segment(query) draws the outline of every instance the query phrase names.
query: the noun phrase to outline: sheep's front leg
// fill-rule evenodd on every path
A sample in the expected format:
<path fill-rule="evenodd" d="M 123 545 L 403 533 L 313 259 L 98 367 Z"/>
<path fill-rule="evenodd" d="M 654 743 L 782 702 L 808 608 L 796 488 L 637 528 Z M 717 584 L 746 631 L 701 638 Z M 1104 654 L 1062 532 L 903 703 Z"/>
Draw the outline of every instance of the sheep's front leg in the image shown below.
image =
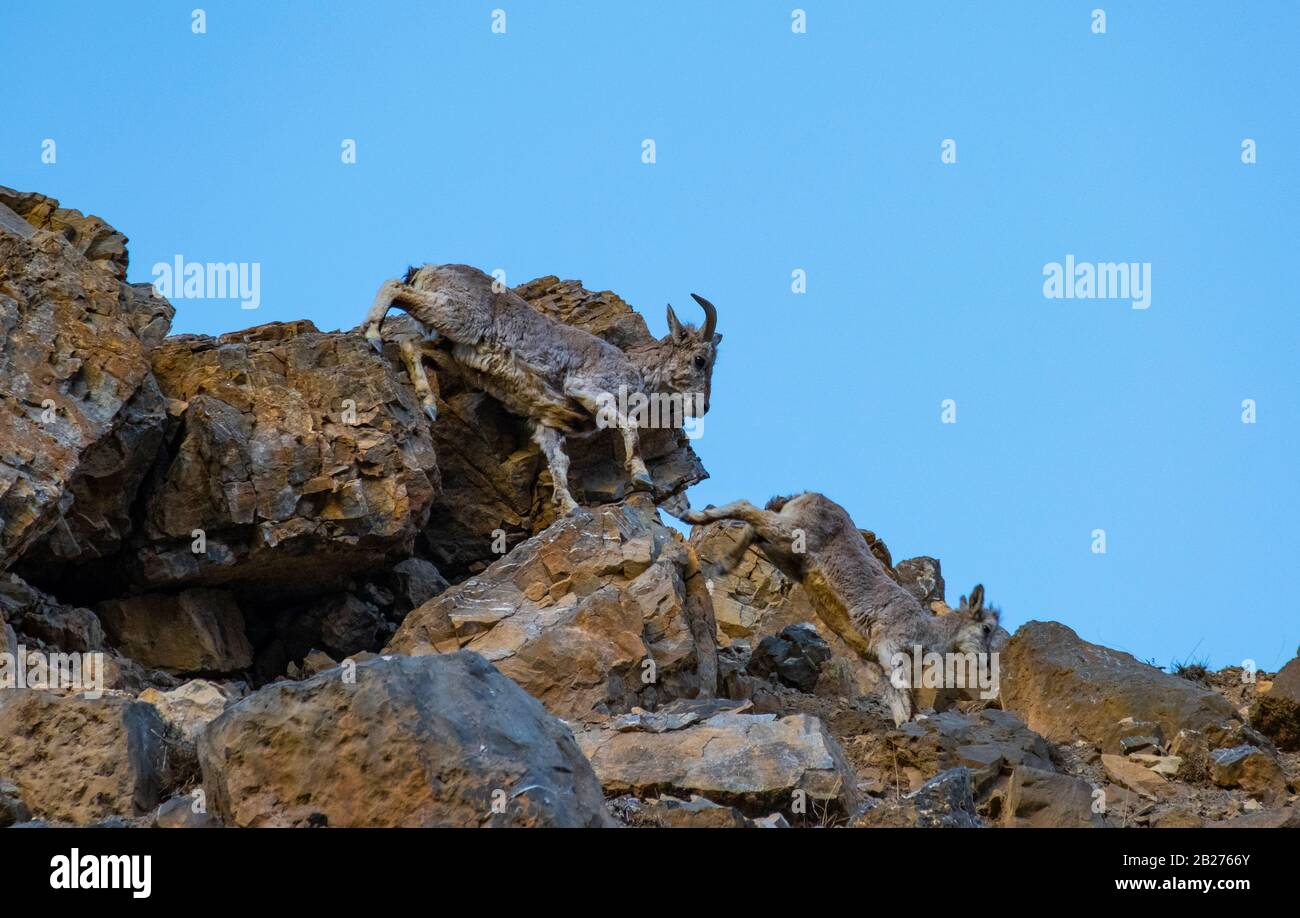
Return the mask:
<path fill-rule="evenodd" d="M 565 387 L 566 394 L 580 403 L 598 420 L 598 426 L 617 426 L 622 436 L 625 453 L 625 465 L 634 491 L 653 491 L 653 481 L 640 454 L 639 437 L 636 418 L 619 411 L 613 395 L 570 380 Z"/>
<path fill-rule="evenodd" d="M 900 726 L 912 719 L 913 709 L 913 686 L 916 677 L 911 671 L 910 664 L 902 668 L 895 665 L 896 648 L 892 645 L 882 645 L 877 652 L 877 661 L 883 670 L 882 695 L 889 706 L 896 726 Z M 906 685 L 895 685 L 895 679 Z"/>
<path fill-rule="evenodd" d="M 639 435 L 635 419 L 625 417 L 620 420 L 625 452 L 625 466 L 634 490 L 643 491 L 653 491 L 653 481 L 643 460 L 640 455 Z"/>
<path fill-rule="evenodd" d="M 578 505 L 571 495 L 568 486 L 569 459 L 565 451 L 563 438 L 559 431 L 545 426 L 540 422 L 533 421 L 533 440 L 538 444 L 547 460 L 553 483 L 554 498 L 562 515 L 566 515 L 577 509 Z"/>
<path fill-rule="evenodd" d="M 422 402 L 423 406 L 431 421 L 436 422 L 438 417 L 436 401 L 426 374 L 421 356 L 418 352 L 412 339 L 404 337 L 399 343 L 402 358 L 408 373 Z"/>

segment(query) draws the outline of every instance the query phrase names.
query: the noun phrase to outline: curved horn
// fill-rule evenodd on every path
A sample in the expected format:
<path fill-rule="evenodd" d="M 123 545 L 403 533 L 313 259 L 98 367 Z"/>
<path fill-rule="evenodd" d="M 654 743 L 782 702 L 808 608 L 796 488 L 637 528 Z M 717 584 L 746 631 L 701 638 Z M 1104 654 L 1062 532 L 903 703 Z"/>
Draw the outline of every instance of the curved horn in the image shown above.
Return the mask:
<path fill-rule="evenodd" d="M 717 310 L 709 301 L 692 292 L 692 296 L 703 309 L 705 313 L 705 323 L 700 332 L 701 338 L 707 340 L 711 340 L 716 328 L 717 318 Z"/>

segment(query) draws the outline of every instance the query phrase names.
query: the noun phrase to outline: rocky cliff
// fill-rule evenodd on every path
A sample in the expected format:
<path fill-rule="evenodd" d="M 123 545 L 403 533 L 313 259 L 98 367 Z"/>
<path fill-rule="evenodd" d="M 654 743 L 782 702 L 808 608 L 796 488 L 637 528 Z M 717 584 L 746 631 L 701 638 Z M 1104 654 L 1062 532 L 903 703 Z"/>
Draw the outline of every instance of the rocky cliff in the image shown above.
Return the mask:
<path fill-rule="evenodd" d="M 820 624 L 805 593 L 752 547 L 729 572 L 716 569 L 738 537 L 732 523 L 700 527 L 685 538 L 655 508 L 707 475 L 682 433 L 651 430 L 642 439 L 655 494 L 629 494 L 614 436 L 571 441 L 571 485 L 582 509 L 556 520 L 548 472 L 524 425 L 471 383 L 440 350 L 427 354 L 439 418 L 428 420 L 393 345 L 376 355 L 357 331 L 323 332 L 307 321 L 264 325 L 219 336 L 167 336 L 174 310 L 148 286 L 127 284 L 127 239 L 109 225 L 42 196 L 0 188 L 0 823 L 192 826 L 1066 826 L 1297 825 L 1300 734 L 1300 660 L 1278 673 L 1164 671 L 1081 639 L 1062 624 L 1032 621 L 1000 640 L 1000 694 L 921 689 L 922 717 L 896 728 L 876 694 L 878 675 Z M 644 320 L 618 296 L 549 276 L 515 288 L 535 309 L 627 348 L 650 340 Z M 939 560 L 925 557 L 894 561 L 881 537 L 862 531 L 878 560 L 935 615 L 950 614 Z"/>

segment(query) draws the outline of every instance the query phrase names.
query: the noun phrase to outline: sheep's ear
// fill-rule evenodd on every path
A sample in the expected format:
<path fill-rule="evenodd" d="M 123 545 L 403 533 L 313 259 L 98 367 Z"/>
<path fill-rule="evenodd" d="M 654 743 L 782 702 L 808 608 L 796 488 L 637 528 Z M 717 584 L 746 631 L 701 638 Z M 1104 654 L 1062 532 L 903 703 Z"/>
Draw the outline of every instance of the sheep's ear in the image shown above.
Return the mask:
<path fill-rule="evenodd" d="M 682 331 L 682 326 L 675 314 L 672 306 L 668 303 L 667 308 L 667 319 L 670 336 L 675 339 L 679 337 Z"/>
<path fill-rule="evenodd" d="M 721 342 L 723 336 L 716 332 L 713 336 L 712 342 L 715 347 Z"/>
<path fill-rule="evenodd" d="M 982 584 L 977 584 L 972 591 L 969 603 L 969 610 L 972 615 L 978 618 L 982 613 L 984 606 L 984 589 Z"/>

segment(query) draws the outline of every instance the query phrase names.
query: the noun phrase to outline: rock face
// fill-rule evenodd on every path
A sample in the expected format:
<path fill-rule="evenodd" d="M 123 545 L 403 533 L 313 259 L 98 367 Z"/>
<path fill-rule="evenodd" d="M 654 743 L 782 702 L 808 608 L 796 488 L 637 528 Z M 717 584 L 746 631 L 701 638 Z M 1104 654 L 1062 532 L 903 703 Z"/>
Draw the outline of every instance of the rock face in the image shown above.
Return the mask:
<path fill-rule="evenodd" d="M 686 728 L 656 733 L 595 728 L 578 734 L 578 741 L 608 793 L 698 795 L 719 804 L 731 805 L 747 815 L 758 816 L 780 809 L 789 812 L 797 791 L 803 791 L 808 800 L 850 812 L 859 802 L 851 773 L 836 742 L 817 719 L 800 715 L 778 719 L 772 715 L 722 713 Z"/>
<path fill-rule="evenodd" d="M 612 430 L 569 440 L 571 491 L 586 506 L 557 520 L 550 474 L 524 420 L 508 414 L 436 345 L 420 343 L 440 412 L 432 422 L 415 396 L 397 340 L 418 330 L 400 310 L 388 319 L 381 355 L 358 332 L 320 332 L 308 321 L 273 323 L 215 337 L 166 337 L 173 310 L 146 285 L 126 284 L 126 238 L 110 226 L 42 196 L 0 189 L 0 825 L 267 826 L 908 826 L 912 827 L 1287 826 L 1300 820 L 1300 661 L 1276 674 L 1188 666 L 1169 676 L 1048 622 L 996 634 L 1002 700 L 928 687 L 917 692 L 918 719 L 895 727 L 874 671 L 820 622 L 806 594 L 752 546 L 726 571 L 741 529 L 730 521 L 693 529 L 689 541 L 659 518 L 655 506 L 707 475 L 683 432 L 642 430 L 654 494 L 629 494 L 621 440 Z M 626 349 L 650 341 L 646 323 L 618 296 L 547 276 L 515 289 L 535 309 Z M 858 530 L 889 575 L 935 615 L 951 614 L 939 559 L 923 556 L 895 562 L 883 538 Z"/>
<path fill-rule="evenodd" d="M 252 650 L 244 630 L 244 619 L 231 594 L 220 590 L 193 589 L 178 593 L 133 596 L 101 604 L 99 611 L 115 646 L 127 655 L 145 665 L 173 673 L 220 673 L 240 670 L 252 665 Z"/>
<path fill-rule="evenodd" d="M 343 669 L 330 670 L 304 682 L 272 684 L 231 707 L 202 733 L 199 752 L 210 809 L 229 826 L 600 826 L 608 822 L 599 783 L 568 730 L 522 690 L 476 654 L 458 653 L 436 656 L 382 658 L 355 667 L 355 683 L 346 682 Z"/>
<path fill-rule="evenodd" d="M 170 779 L 166 769 L 167 728 L 151 705 L 110 695 L 96 700 L 29 690 L 0 690 L 0 773 L 16 784 L 24 804 L 38 818 L 84 825 L 114 816 L 139 817 L 157 805 Z"/>
<path fill-rule="evenodd" d="M 439 488 L 438 470 L 428 425 L 406 377 L 356 336 L 320 333 L 310 322 L 275 323 L 216 338 L 184 336 L 167 340 L 153 355 L 153 368 L 177 423 L 171 446 L 159 462 L 144 505 L 144 533 L 134 553 L 137 579 L 147 588 L 234 585 L 259 594 L 312 595 L 342 585 L 350 577 L 408 557 Z M 196 530 L 202 530 L 203 544 L 195 551 Z"/>
<path fill-rule="evenodd" d="M 1168 737 L 1182 729 L 1199 730 L 1233 720 L 1237 714 L 1225 698 L 1212 690 L 1142 663 L 1128 654 L 1083 641 L 1070 628 L 1055 622 L 1029 622 L 1022 626 L 1001 652 L 1001 696 L 1004 707 L 1021 715 L 1031 729 L 1054 741 L 1071 742 L 1082 737 L 1108 753 L 1120 753 L 1121 721 L 1126 718 L 1158 724 Z"/>
<path fill-rule="evenodd" d="M 445 575 L 458 578 L 496 560 L 488 534 L 501 528 L 510 546 L 540 531 L 555 520 L 549 474 L 525 422 L 506 413 L 497 402 L 472 387 L 444 352 L 436 351 L 431 355 L 437 371 L 438 423 L 434 425 L 434 437 L 443 479 L 443 491 L 435 503 L 425 535 L 434 562 Z M 614 293 L 587 291 L 580 282 L 548 276 L 514 287 L 514 291 L 542 314 L 578 327 L 623 349 L 653 340 L 643 318 Z M 570 438 L 566 447 L 571 459 L 570 484 L 575 499 L 584 504 L 611 503 L 627 495 L 629 486 L 622 464 L 622 440 L 611 430 L 586 438 Z M 641 449 L 659 495 L 668 496 L 708 476 L 683 432 L 663 429 L 642 430 Z M 412 328 L 406 318 L 395 314 L 384 325 L 398 333 Z"/>
<path fill-rule="evenodd" d="M 595 720 L 638 704 L 649 708 L 666 699 L 713 695 L 717 679 L 714 626 L 706 588 L 691 549 L 659 522 L 651 500 L 639 495 L 624 501 L 571 515 L 519 546 L 484 572 L 436 596 L 408 616 L 384 652 L 413 654 L 468 649 L 480 653 L 557 715 L 572 720 Z"/>
<path fill-rule="evenodd" d="M 61 208 L 53 199 L 0 187 L 0 391 L 6 396 L 0 410 L 0 571 L 7 569 L 41 538 L 51 535 L 43 554 L 64 558 L 112 553 L 130 530 L 129 505 L 162 436 L 163 399 L 150 373 L 149 352 L 169 329 L 173 309 L 146 285 L 126 285 L 125 239 L 97 218 Z"/>
<path fill-rule="evenodd" d="M 1285 665 L 1273 679 L 1267 693 L 1261 694 L 1255 699 L 1250 709 L 1251 724 L 1258 729 L 1280 748 L 1285 751 L 1300 751 L 1300 656 Z"/>

